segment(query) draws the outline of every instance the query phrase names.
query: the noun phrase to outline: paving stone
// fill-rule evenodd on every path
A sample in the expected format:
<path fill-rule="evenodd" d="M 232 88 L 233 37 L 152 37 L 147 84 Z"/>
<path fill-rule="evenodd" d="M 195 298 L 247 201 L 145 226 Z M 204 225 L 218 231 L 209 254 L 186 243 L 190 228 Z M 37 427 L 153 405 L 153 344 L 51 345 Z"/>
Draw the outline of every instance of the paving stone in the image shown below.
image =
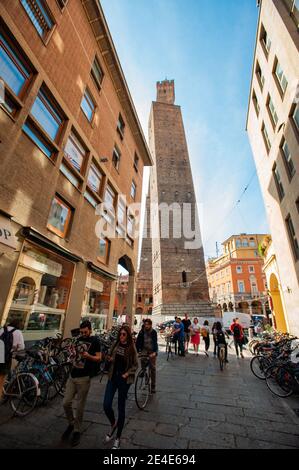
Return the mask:
<path fill-rule="evenodd" d="M 169 437 L 175 436 L 177 435 L 179 428 L 180 427 L 175 424 L 171 425 L 172 424 L 165 424 L 159 423 L 161 424 L 156 425 L 154 429 L 155 433 L 164 436 L 171 436 Z"/>

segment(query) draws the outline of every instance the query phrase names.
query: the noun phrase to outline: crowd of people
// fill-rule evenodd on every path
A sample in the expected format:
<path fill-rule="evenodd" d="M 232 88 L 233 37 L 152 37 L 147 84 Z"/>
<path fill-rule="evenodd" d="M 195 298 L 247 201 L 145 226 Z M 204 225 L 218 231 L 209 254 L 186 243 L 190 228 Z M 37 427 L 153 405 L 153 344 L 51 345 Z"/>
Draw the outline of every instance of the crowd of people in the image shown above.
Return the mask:
<path fill-rule="evenodd" d="M 138 355 L 149 362 L 151 379 L 151 394 L 156 393 L 156 363 L 158 351 L 158 339 L 157 332 L 153 327 L 151 319 L 147 318 L 143 322 L 136 341 L 129 325 L 124 323 L 120 327 L 117 338 L 106 357 L 108 378 L 104 394 L 103 409 L 110 424 L 110 428 L 105 437 L 106 444 L 114 439 L 113 449 L 119 449 L 121 437 L 125 422 L 127 397 L 130 387 L 135 381 L 135 375 L 138 368 Z M 92 326 L 89 320 L 85 320 L 80 325 L 80 333 L 79 340 L 86 345 L 80 361 L 74 364 L 67 382 L 63 402 L 63 406 L 68 425 L 62 436 L 62 441 L 70 440 L 72 446 L 77 446 L 80 442 L 85 404 L 91 384 L 91 379 L 95 374 L 95 367 L 96 363 L 103 360 L 101 345 L 97 337 L 92 335 Z M 227 339 L 231 338 L 219 321 L 214 323 L 211 329 L 207 319 L 200 327 L 198 318 L 189 319 L 186 313 L 184 320 L 176 316 L 172 329 L 173 340 L 175 344 L 175 350 L 180 357 L 184 357 L 189 351 L 189 344 L 193 345 L 195 355 L 199 356 L 199 345 L 202 337 L 204 344 L 204 354 L 209 357 L 210 339 L 211 335 L 214 343 L 214 356 L 217 356 L 217 346 L 225 344 L 225 359 L 227 363 Z M 7 343 L 12 350 L 24 349 L 24 340 L 18 324 L 14 323 L 0 330 L 0 338 Z M 237 356 L 243 357 L 244 331 L 236 317 L 230 327 Z M 5 378 L 11 367 L 11 354 L 4 364 L 0 364 L 0 395 Z M 116 419 L 113 407 L 113 398 L 118 391 L 118 413 Z M 76 397 L 76 413 L 72 408 Z"/>

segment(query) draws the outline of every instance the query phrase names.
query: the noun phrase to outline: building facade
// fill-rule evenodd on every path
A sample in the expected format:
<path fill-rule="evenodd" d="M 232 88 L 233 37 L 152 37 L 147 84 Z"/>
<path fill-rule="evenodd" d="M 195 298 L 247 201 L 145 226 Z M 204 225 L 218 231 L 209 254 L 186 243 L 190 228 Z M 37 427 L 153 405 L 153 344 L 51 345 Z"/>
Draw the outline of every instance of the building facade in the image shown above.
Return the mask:
<path fill-rule="evenodd" d="M 149 284 L 152 277 L 153 301 L 153 315 L 161 317 L 188 314 L 192 316 L 213 316 L 213 310 L 209 301 L 208 285 L 206 276 L 203 251 L 200 234 L 195 195 L 181 108 L 175 104 L 175 92 L 174 81 L 165 80 L 157 83 L 157 100 L 152 105 L 149 122 L 149 144 L 154 161 L 154 165 L 151 172 L 149 193 L 150 201 L 150 223 L 143 241 L 146 245 L 141 258 L 139 277 Z M 188 205 L 190 227 L 197 232 L 200 239 L 197 248 L 193 246 L 193 234 L 186 236 L 185 229 L 188 224 L 184 218 L 184 209 Z M 147 243 L 150 237 L 151 244 Z"/>
<path fill-rule="evenodd" d="M 143 167 L 152 163 L 150 155 L 128 87 L 99 1 L 3 0 L 0 5 L 1 19 L 1 44 L 0 67 L 1 86 L 4 91 L 0 106 L 0 286 L 0 320 L 2 325 L 16 317 L 23 319 L 25 340 L 36 339 L 59 332 L 69 335 L 72 329 L 78 327 L 81 318 L 90 318 L 97 329 L 110 327 L 112 320 L 118 264 L 122 265 L 129 271 L 128 312 L 134 312 L 138 241 L 133 236 L 135 220 L 129 208 L 130 203 L 141 202 Z M 117 227 L 118 237 L 104 235 L 103 222 L 110 227 Z M 105 203 L 105 209 L 98 210 L 101 203 Z"/>
<path fill-rule="evenodd" d="M 139 274 L 137 272 L 136 283 L 135 306 L 135 310 L 134 315 L 140 319 L 152 315 L 153 300 L 152 289 L 148 289 L 139 278 Z M 117 282 L 116 291 L 114 311 L 114 317 L 118 317 L 120 315 L 124 315 L 124 321 L 127 314 L 128 293 L 129 279 L 129 275 L 119 275 Z"/>
<path fill-rule="evenodd" d="M 299 335 L 299 86 L 299 36 L 298 32 L 299 20 L 298 0 L 259 0 L 259 16 L 247 121 L 247 129 L 253 153 L 267 214 L 277 266 L 279 270 L 280 279 L 272 277 L 275 286 L 280 285 L 281 302 L 284 307 L 287 330 L 294 334 Z"/>
<path fill-rule="evenodd" d="M 228 311 L 245 312 L 243 313 L 266 315 L 269 308 L 266 282 L 266 277 L 263 271 L 264 262 L 263 258 L 259 252 L 260 243 L 264 240 L 265 235 L 253 234 L 232 235 L 230 238 L 223 242 L 223 253 L 220 257 L 209 260 L 206 266 L 211 300 L 218 305 L 219 310 L 223 312 Z"/>

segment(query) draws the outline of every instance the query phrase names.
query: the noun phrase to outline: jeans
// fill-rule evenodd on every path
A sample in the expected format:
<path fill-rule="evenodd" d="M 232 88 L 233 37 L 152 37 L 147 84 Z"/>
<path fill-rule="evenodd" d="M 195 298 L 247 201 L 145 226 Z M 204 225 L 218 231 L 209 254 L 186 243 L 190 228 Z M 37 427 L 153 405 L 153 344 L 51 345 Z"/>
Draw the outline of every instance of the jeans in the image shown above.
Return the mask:
<path fill-rule="evenodd" d="M 184 356 L 185 354 L 184 340 L 184 336 L 180 336 L 178 339 L 178 351 L 179 355 Z"/>
<path fill-rule="evenodd" d="M 119 439 L 121 436 L 125 421 L 125 408 L 128 391 L 130 387 L 130 384 L 127 384 L 126 380 L 120 376 L 116 376 L 107 382 L 105 393 L 103 406 L 106 415 L 110 422 L 112 427 L 115 423 L 115 415 L 112 407 L 114 396 L 118 389 L 118 409 L 117 432 L 116 437 Z"/>
<path fill-rule="evenodd" d="M 239 356 L 239 352 L 238 348 L 240 348 L 240 353 L 241 355 L 243 350 L 243 346 L 240 342 L 240 340 L 234 339 L 234 343 L 236 352 L 236 355 Z"/>
<path fill-rule="evenodd" d="M 83 419 L 84 410 L 88 392 L 90 387 L 90 377 L 88 376 L 86 377 L 81 377 L 75 378 L 69 377 L 68 381 L 67 381 L 65 393 L 63 401 L 63 405 L 67 419 L 70 425 L 74 425 L 74 432 L 81 432 L 81 428 Z M 72 405 L 74 399 L 77 394 L 77 405 L 76 416 L 74 417 Z"/>

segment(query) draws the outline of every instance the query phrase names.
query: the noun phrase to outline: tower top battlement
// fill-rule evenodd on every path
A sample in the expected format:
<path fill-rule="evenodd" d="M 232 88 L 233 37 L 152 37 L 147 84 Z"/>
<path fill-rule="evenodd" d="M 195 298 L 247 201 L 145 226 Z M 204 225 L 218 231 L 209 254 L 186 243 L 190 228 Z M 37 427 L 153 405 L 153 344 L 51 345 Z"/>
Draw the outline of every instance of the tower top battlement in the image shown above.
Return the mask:
<path fill-rule="evenodd" d="M 163 80 L 165 81 L 160 81 L 156 83 L 157 89 L 157 102 L 161 102 L 169 104 L 174 104 L 175 102 L 175 89 L 174 80 Z"/>

